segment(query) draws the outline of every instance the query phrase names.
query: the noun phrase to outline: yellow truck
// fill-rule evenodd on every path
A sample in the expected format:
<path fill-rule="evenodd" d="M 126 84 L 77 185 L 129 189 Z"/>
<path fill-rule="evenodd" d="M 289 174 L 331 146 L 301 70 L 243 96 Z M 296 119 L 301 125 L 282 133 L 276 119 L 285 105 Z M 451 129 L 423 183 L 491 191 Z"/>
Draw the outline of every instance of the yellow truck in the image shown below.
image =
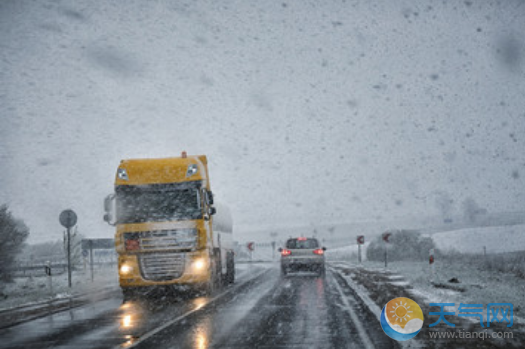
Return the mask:
<path fill-rule="evenodd" d="M 190 286 L 211 293 L 225 283 L 234 283 L 235 273 L 231 215 L 225 206 L 214 204 L 213 196 L 210 185 L 206 155 L 188 156 L 183 152 L 181 157 L 154 159 L 138 159 L 122 160 L 117 170 L 115 181 L 115 192 L 107 197 L 104 204 L 106 213 L 103 219 L 116 227 L 115 242 L 118 259 L 119 282 L 125 296 L 135 294 L 152 286 Z"/>

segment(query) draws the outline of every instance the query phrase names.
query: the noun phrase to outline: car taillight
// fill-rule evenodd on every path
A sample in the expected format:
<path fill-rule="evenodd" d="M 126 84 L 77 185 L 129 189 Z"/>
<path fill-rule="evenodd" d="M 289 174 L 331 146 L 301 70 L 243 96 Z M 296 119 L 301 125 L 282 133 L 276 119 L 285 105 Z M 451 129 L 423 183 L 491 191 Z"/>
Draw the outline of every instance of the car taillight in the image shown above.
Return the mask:
<path fill-rule="evenodd" d="M 124 234 L 125 244 L 125 249 L 128 251 L 139 250 L 140 248 L 140 242 L 138 234 L 134 233 L 126 233 Z"/>
<path fill-rule="evenodd" d="M 322 255 L 324 254 L 324 250 L 322 249 L 317 249 L 313 251 L 313 253 L 318 255 Z"/>
<path fill-rule="evenodd" d="M 286 256 L 291 255 L 291 250 L 285 249 L 284 248 L 281 252 L 282 256 Z"/>

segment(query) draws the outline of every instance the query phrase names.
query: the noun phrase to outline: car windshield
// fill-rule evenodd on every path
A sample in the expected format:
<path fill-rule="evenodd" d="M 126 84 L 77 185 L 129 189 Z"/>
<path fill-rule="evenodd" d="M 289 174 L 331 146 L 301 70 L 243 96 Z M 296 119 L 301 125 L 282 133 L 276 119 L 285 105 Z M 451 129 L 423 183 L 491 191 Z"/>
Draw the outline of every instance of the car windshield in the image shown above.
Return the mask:
<path fill-rule="evenodd" d="M 173 348 L 387 348 L 408 346 L 432 348 L 525 347 L 525 0 L 127 0 L 0 0 L 0 349 L 62 346 Z M 66 298 L 96 291 L 96 296 L 67 302 Z"/>
<path fill-rule="evenodd" d="M 286 248 L 291 249 L 313 249 L 318 247 L 318 241 L 314 239 L 289 239 L 286 244 Z"/>

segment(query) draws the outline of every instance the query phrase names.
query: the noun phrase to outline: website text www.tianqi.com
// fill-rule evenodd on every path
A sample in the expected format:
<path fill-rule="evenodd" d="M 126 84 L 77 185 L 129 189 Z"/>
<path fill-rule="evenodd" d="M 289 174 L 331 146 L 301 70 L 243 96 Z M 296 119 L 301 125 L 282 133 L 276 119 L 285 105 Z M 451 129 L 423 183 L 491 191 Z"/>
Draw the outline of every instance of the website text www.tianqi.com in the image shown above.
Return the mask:
<path fill-rule="evenodd" d="M 461 331 L 454 332 L 456 331 L 429 331 L 429 337 L 432 339 L 483 339 L 481 340 L 490 339 L 513 339 L 513 332 L 475 332 Z"/>

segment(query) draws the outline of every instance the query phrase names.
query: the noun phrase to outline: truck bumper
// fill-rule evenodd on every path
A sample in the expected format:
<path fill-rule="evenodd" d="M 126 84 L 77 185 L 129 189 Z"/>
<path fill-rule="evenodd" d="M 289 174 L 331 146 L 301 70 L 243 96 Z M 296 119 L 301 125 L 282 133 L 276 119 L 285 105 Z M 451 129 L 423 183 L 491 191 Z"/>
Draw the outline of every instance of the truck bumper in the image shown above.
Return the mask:
<path fill-rule="evenodd" d="M 210 263 L 208 253 L 204 251 L 199 252 L 177 253 L 172 253 L 162 252 L 120 255 L 118 264 L 119 272 L 119 280 L 121 288 L 136 287 L 142 287 L 164 285 L 193 285 L 206 283 L 211 278 Z"/>

